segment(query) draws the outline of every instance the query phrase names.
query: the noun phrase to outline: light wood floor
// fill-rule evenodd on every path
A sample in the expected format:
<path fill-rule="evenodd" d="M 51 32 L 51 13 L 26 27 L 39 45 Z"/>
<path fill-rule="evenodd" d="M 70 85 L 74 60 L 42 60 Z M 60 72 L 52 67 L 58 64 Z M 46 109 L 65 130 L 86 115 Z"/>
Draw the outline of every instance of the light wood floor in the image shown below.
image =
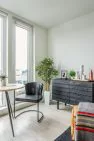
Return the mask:
<path fill-rule="evenodd" d="M 55 105 L 46 106 L 45 104 L 41 103 L 40 106 L 40 111 L 42 111 L 43 112 L 45 117 L 41 123 L 37 123 L 36 118 L 36 113 L 32 112 L 26 113 L 22 115 L 15 120 L 14 121 L 14 125 L 15 133 L 16 137 L 14 138 L 12 137 L 10 125 L 9 121 L 8 116 L 1 117 L 0 120 L 0 141 L 52 141 L 62 133 L 63 133 L 64 130 L 67 129 L 70 124 L 71 110 L 72 109 L 68 106 L 63 110 L 57 110 Z M 36 107 L 37 106 L 33 106 L 28 108 L 26 109 L 35 109 Z M 61 105 L 62 107 L 65 105 Z"/>

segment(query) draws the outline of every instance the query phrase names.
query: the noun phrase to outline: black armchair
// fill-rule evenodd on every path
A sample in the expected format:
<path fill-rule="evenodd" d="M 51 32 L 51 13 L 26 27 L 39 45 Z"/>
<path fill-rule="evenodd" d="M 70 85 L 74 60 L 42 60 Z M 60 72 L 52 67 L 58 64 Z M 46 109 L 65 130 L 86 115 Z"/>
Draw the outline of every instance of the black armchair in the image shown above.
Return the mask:
<path fill-rule="evenodd" d="M 42 99 L 43 98 L 42 94 L 43 88 L 43 84 L 41 83 L 35 82 L 32 82 L 25 84 L 25 88 L 26 94 L 22 94 L 17 96 L 16 98 L 15 96 L 15 101 L 19 101 L 26 102 L 32 102 L 37 103 L 37 110 L 31 110 L 25 111 L 16 116 L 15 115 L 15 102 L 14 103 L 14 117 L 16 118 L 20 115 L 26 112 L 33 111 L 37 112 L 37 122 L 40 122 L 43 118 L 44 117 L 43 113 L 39 111 L 39 103 Z M 39 112 L 41 114 L 41 118 L 39 118 Z"/>

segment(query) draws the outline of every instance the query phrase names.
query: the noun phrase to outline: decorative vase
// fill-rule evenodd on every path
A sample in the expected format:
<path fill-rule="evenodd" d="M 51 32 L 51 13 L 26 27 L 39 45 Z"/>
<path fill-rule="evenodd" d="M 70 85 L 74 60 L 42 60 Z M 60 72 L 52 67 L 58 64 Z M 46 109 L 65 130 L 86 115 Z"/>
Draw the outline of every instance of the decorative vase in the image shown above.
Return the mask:
<path fill-rule="evenodd" d="M 51 96 L 50 91 L 44 91 L 44 100 L 46 105 L 50 105 Z"/>
<path fill-rule="evenodd" d="M 89 80 L 92 81 L 93 81 L 93 71 L 91 69 L 89 75 Z"/>

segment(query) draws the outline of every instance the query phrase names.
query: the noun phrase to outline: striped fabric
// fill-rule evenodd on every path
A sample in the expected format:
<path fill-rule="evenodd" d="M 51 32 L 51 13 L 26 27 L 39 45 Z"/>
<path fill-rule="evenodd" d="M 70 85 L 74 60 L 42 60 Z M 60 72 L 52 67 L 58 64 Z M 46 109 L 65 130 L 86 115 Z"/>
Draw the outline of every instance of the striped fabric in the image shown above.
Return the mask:
<path fill-rule="evenodd" d="M 71 122 L 71 132 L 72 140 L 76 139 L 75 138 L 75 133 L 76 121 L 76 117 L 78 110 L 78 106 L 76 105 L 74 105 L 72 109 Z"/>
<path fill-rule="evenodd" d="M 94 104 L 92 103 L 80 103 L 78 107 L 78 110 L 76 120 L 76 130 L 75 137 L 75 141 L 94 141 Z"/>

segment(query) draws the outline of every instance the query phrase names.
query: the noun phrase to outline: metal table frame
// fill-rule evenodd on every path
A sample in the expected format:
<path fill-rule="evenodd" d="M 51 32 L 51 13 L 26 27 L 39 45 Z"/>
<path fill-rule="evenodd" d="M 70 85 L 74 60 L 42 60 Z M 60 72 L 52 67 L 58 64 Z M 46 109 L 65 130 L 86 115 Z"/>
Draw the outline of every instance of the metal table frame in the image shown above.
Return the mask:
<path fill-rule="evenodd" d="M 16 116 L 14 115 L 13 114 L 12 108 L 11 104 L 8 91 L 14 91 L 14 99 L 15 97 L 15 90 L 19 89 L 24 88 L 24 85 L 17 84 L 13 85 L 15 84 L 11 84 L 10 86 L 4 86 L 0 87 L 0 91 L 5 92 L 6 99 L 8 111 L 9 118 L 12 132 L 13 138 L 15 136 L 13 124 L 13 118 Z M 15 103 L 15 98 L 14 101 Z M 15 110 L 15 108 L 13 109 Z M 13 112 L 15 113 L 15 111 Z M 14 105 L 14 107 L 15 107 L 15 106 Z"/>

